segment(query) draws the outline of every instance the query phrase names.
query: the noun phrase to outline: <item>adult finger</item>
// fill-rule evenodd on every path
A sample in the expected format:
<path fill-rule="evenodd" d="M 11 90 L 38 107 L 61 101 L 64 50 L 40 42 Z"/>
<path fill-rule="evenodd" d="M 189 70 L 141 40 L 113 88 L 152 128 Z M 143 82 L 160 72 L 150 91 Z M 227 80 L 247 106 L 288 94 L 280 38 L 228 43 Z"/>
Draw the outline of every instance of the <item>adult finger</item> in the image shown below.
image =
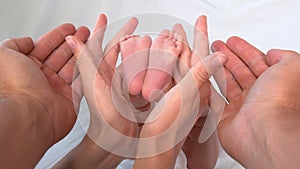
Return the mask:
<path fill-rule="evenodd" d="M 77 37 L 73 36 L 67 36 L 66 40 L 68 44 L 74 53 L 75 57 L 77 58 L 76 63 L 77 66 L 80 73 L 80 77 L 84 77 L 85 78 L 80 78 L 81 80 L 80 86 L 82 86 L 84 92 L 87 98 L 92 99 L 89 101 L 95 105 L 97 105 L 96 104 L 93 98 L 94 81 L 95 77 L 97 71 L 95 62 L 94 61 L 94 57 L 92 53 L 89 50 Z M 76 92 L 80 94 L 78 94 L 79 96 L 82 91 L 80 90 Z M 77 85 L 78 87 L 78 82 Z"/>
<path fill-rule="evenodd" d="M 216 72 L 222 68 L 223 64 L 225 64 L 227 61 L 227 56 L 222 53 L 218 52 L 215 53 L 206 57 L 202 59 L 193 67 L 192 67 L 191 71 L 193 75 L 197 81 L 200 89 L 204 83 L 205 84 L 210 77 L 211 76 Z"/>
<path fill-rule="evenodd" d="M 61 70 L 58 73 L 58 74 L 69 86 L 75 78 L 79 75 L 79 73 L 77 69 L 75 69 L 77 59 L 74 55 L 73 57 L 71 57 Z"/>
<path fill-rule="evenodd" d="M 59 64 L 62 66 L 56 66 L 61 68 L 60 69 L 58 73 L 58 74 L 69 86 L 72 82 L 74 78 L 75 79 L 78 75 L 78 71 L 79 70 L 75 69 L 76 59 L 76 57 L 71 55 L 72 57 L 68 60 L 59 62 L 58 60 L 54 60 L 52 61 L 54 66 L 55 66 Z M 74 35 L 76 37 L 81 41 L 85 43 L 89 35 L 89 31 L 87 28 L 83 27 L 79 27 L 77 31 Z M 71 51 L 72 51 L 70 47 L 68 46 L 67 48 Z M 66 45 L 68 45 L 67 42 Z M 58 55 L 57 57 L 59 57 Z M 72 53 L 73 55 L 73 52 Z"/>
<path fill-rule="evenodd" d="M 247 64 L 250 69 L 257 77 L 261 75 L 268 67 L 268 66 L 266 63 L 266 58 L 265 54 L 244 40 L 238 37 L 234 36 L 230 38 L 229 38 L 226 43 L 229 49 L 232 51 Z"/>
<path fill-rule="evenodd" d="M 33 48 L 33 42 L 31 38 L 29 37 L 23 37 L 21 38 L 14 38 L 5 40 L 2 42 L 1 42 L 0 46 L 4 46 L 11 49 L 15 50 L 24 54 L 28 54 Z"/>
<path fill-rule="evenodd" d="M 73 53 L 70 48 L 66 42 L 64 42 L 50 54 L 44 62 L 44 65 L 48 66 L 51 69 L 55 72 L 59 72 L 58 71 L 63 72 L 59 74 L 65 73 L 64 72 L 64 70 L 67 65 L 68 67 L 68 64 L 66 64 L 71 57 L 72 57 Z M 85 27 L 79 27 L 74 35 L 76 37 L 81 41 L 85 43 L 87 41 L 89 34 L 89 30 Z"/>
<path fill-rule="evenodd" d="M 90 50 L 90 51 L 98 53 L 98 52 L 102 52 L 102 45 L 104 34 L 106 30 L 107 21 L 107 17 L 103 14 L 100 14 L 97 19 L 95 27 L 93 31 L 93 33 L 91 37 L 87 43 L 88 43 L 87 46 Z"/>
<path fill-rule="evenodd" d="M 209 53 L 209 45 L 207 29 L 207 20 L 206 16 L 200 16 L 197 20 L 195 24 L 194 33 L 194 40 L 193 49 L 194 53 L 198 56 L 203 57 L 207 56 Z"/>
<path fill-rule="evenodd" d="M 252 72 L 248 66 L 234 53 L 230 50 L 224 42 L 220 41 L 215 41 L 214 43 L 213 41 L 212 47 L 213 51 L 218 51 L 224 53 L 227 57 L 228 55 L 228 61 L 225 65 L 225 66 L 227 69 L 233 76 L 241 87 L 243 89 L 249 88 L 249 86 L 253 86 L 252 85 L 256 79 L 256 77 Z"/>
<path fill-rule="evenodd" d="M 268 65 L 272 66 L 272 65 L 276 64 L 282 60 L 284 58 L 296 56 L 299 57 L 299 53 L 298 53 L 294 51 L 286 50 L 272 49 L 268 51 L 267 54 L 266 58 Z"/>
<path fill-rule="evenodd" d="M 30 52 L 30 56 L 35 58 L 42 62 L 44 62 L 51 53 L 54 50 L 63 42 L 68 35 L 73 35 L 75 32 L 76 31 L 74 26 L 72 24 L 66 23 L 67 24 L 63 24 L 52 30 L 39 38 L 35 43 L 35 47 L 31 53 Z"/>
<path fill-rule="evenodd" d="M 180 83 L 179 83 L 174 87 L 157 103 L 155 108 L 152 110 L 151 114 L 147 116 L 147 119 L 141 130 L 140 135 L 141 138 L 147 137 L 156 138 L 151 140 L 147 139 L 145 142 L 142 138 L 138 145 L 141 146 L 143 151 L 137 151 L 138 156 L 142 156 L 146 153 L 156 154 L 164 152 L 164 150 L 168 150 L 176 145 L 186 137 L 196 121 L 199 117 L 198 113 L 200 100 L 199 94 L 199 89 L 206 83 L 207 83 L 211 75 L 220 69 L 227 60 L 226 56 L 220 53 L 216 53 L 206 57 L 196 64 Z M 159 149 L 153 149 L 153 146 L 159 147 Z M 169 139 L 168 143 L 164 142 Z"/>
<path fill-rule="evenodd" d="M 74 36 L 70 36 L 66 38 L 68 44 L 73 51 L 76 58 L 77 58 L 76 63 L 78 67 L 78 69 L 81 75 L 81 77 L 85 77 L 81 80 L 81 84 L 86 97 L 92 99 L 93 97 L 94 81 L 96 74 L 97 70 L 96 66 L 97 67 L 102 58 L 101 56 L 102 54 L 102 48 L 103 47 L 99 46 L 102 42 L 104 36 L 106 24 L 107 23 L 106 16 L 103 14 L 99 15 L 99 16 L 92 36 L 85 45 L 76 37 Z M 95 104 L 94 100 L 91 100 L 91 103 Z"/>
<path fill-rule="evenodd" d="M 120 47 L 119 42 L 122 38 L 133 33 L 136 28 L 138 24 L 138 22 L 137 18 L 133 17 L 124 25 L 114 37 L 107 45 L 104 50 L 104 52 L 105 60 L 111 65 L 115 65 L 117 61 L 117 57 L 120 51 Z"/>

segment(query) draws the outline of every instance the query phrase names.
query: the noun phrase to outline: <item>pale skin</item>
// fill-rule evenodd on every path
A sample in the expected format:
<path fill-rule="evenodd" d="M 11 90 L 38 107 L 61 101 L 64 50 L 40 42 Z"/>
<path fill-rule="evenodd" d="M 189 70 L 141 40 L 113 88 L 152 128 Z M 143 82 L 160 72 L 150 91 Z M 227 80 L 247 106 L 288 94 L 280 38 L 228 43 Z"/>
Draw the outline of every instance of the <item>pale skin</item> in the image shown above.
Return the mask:
<path fill-rule="evenodd" d="M 148 67 L 143 86 L 142 94 L 145 99 L 150 100 L 157 100 L 160 98 L 163 91 L 166 91 L 171 88 L 169 87 L 175 85 L 172 78 L 174 70 L 173 70 L 176 65 L 176 62 L 183 49 L 183 44 L 181 39 L 174 34 L 174 32 L 167 30 L 163 30 L 154 41 L 150 47 Z M 157 91 L 161 90 L 161 92 Z"/>
<path fill-rule="evenodd" d="M 199 135 L 202 130 L 203 125 L 206 119 L 206 115 L 202 115 L 198 120 L 187 137 L 182 147 L 187 157 L 187 167 L 192 169 L 203 168 L 214 168 L 218 157 L 218 152 L 219 152 L 217 139 L 215 133 L 206 141 L 203 143 L 199 143 L 198 138 L 199 140 Z M 206 17 L 202 16 L 198 18 L 198 19 L 195 25 L 194 36 L 193 54 L 192 57 L 186 57 L 192 54 L 188 46 L 187 37 L 186 39 L 186 34 L 183 28 L 180 24 L 174 26 L 172 30 L 181 36 L 184 44 L 185 44 L 182 54 L 181 53 L 181 58 L 188 67 L 192 66 L 200 58 L 204 58 L 209 54 L 208 45 L 208 33 Z M 205 96 L 201 98 L 202 102 L 200 103 L 201 107 L 205 107 L 205 105 L 209 104 L 209 99 L 205 97 L 210 95 L 211 90 L 210 88 L 211 86 L 209 80 L 199 91 Z"/>
<path fill-rule="evenodd" d="M 134 87 L 128 88 L 132 90 L 139 89 L 139 92 L 135 95 L 142 95 L 147 100 L 157 100 L 161 95 L 155 95 L 155 90 L 161 90 L 167 92 L 170 88 L 174 86 L 172 75 L 173 70 L 172 70 L 175 65 L 177 58 L 181 52 L 183 44 L 175 39 L 173 33 L 167 30 L 164 30 L 159 34 L 157 38 L 153 41 L 151 46 L 149 45 L 151 41 L 145 39 L 149 39 L 147 36 L 143 37 L 135 36 L 131 36 L 131 38 L 125 40 L 120 43 L 121 47 L 121 52 L 123 60 L 124 64 L 128 65 L 128 69 L 123 70 L 125 75 L 129 73 L 127 70 L 134 66 L 134 64 L 138 57 L 141 58 L 141 62 L 146 62 L 145 71 L 143 72 L 143 76 L 138 75 L 131 79 L 133 80 L 127 83 L 130 85 L 135 84 Z M 154 160 L 136 159 L 134 168 L 151 168 L 156 167 L 157 164 L 153 164 Z M 176 158 L 174 155 L 170 160 L 168 156 L 169 153 L 163 153 L 166 155 L 154 157 L 156 158 L 165 159 L 160 161 L 160 167 L 165 168 L 170 168 L 169 163 L 171 160 L 173 163 Z M 123 59 L 129 57 L 136 57 L 130 63 L 129 60 L 125 60 Z M 179 151 L 178 147 L 175 153 L 176 155 Z M 160 61 L 156 64 L 155 61 Z"/>
<path fill-rule="evenodd" d="M 146 74 L 146 69 L 148 65 L 148 56 L 150 47 L 152 42 L 151 37 L 147 36 L 140 37 L 136 35 L 129 35 L 122 39 L 120 43 L 121 54 L 123 62 L 123 64 L 122 62 L 124 72 L 128 72 L 128 73 L 124 73 L 125 78 L 128 88 L 129 94 L 133 96 L 136 96 L 141 94 L 143 88 L 144 78 Z M 132 72 L 129 72 L 127 71 L 133 69 Z M 139 70 L 135 68 L 139 68 L 141 70 Z M 135 63 L 134 65 L 131 63 Z"/>
<path fill-rule="evenodd" d="M 148 59 L 149 51 L 152 41 L 151 37 L 147 36 L 147 35 L 142 37 L 135 35 L 128 35 L 120 41 L 120 47 L 122 59 L 122 67 L 124 74 L 125 83 L 126 83 L 129 96 L 134 107 L 140 110 L 149 107 L 147 100 L 142 97 L 142 92 L 143 86 L 148 64 Z M 132 47 L 133 44 L 136 47 Z"/>
<path fill-rule="evenodd" d="M 300 82 L 297 77 L 300 71 L 300 56 L 297 52 L 281 50 L 269 50 L 266 55 L 245 41 L 237 37 L 233 37 L 228 40 L 226 44 L 220 41 L 215 42 L 213 45 L 214 50 L 222 52 L 229 55 L 229 61 L 225 66 L 235 62 L 230 62 L 230 57 L 238 57 L 248 64 L 231 70 L 228 68 L 228 74 L 233 74 L 234 71 L 239 71 L 246 75 L 245 71 L 250 67 L 251 72 L 247 72 L 248 76 L 242 76 L 242 74 L 236 74 L 234 82 L 230 76 L 228 76 L 227 97 L 230 103 L 225 112 L 225 116 L 218 128 L 220 141 L 226 151 L 239 162 L 247 168 L 299 168 L 300 153 L 297 145 L 300 140 L 299 134 L 300 128 L 300 93 L 298 89 Z"/>
<path fill-rule="evenodd" d="M 300 82 L 296 77 L 299 73 L 299 54 L 291 51 L 271 50 L 265 55 L 261 52 L 241 39 L 235 37 L 228 40 L 226 44 L 219 42 L 213 44 L 214 50 L 221 51 L 230 57 L 225 67 L 228 72 L 227 81 L 228 85 L 223 91 L 230 103 L 226 109 L 225 116 L 218 129 L 221 142 L 227 152 L 247 168 L 297 168 L 300 154 L 297 148 L 299 128 L 299 99 L 300 94 L 297 90 Z M 70 70 L 70 65 L 74 65 L 71 60 L 65 60 L 59 65 L 69 65 L 55 70 L 57 61 L 50 62 L 45 58 L 51 58 L 51 51 L 56 51 L 63 40 L 52 41 L 53 47 L 42 44 L 34 46 L 30 38 L 21 38 L 3 42 L 1 48 L 1 59 L 5 59 L 5 65 L 1 66 L 4 71 L 1 75 L 1 82 L 5 82 L 5 87 L 1 87 L 1 106 L 2 112 L 11 112 L 4 114 L 6 118 L 1 118 L 4 131 L 15 131 L 12 136 L 12 132 L 1 133 L 1 145 L 12 145 L 2 147 L 7 148 L 1 162 L 1 167 L 8 168 L 33 168 L 42 155 L 51 145 L 62 137 L 69 131 L 73 124 L 74 105 L 65 107 L 72 103 L 68 90 L 73 79 L 65 70 Z M 234 57 L 242 59 L 246 63 L 239 67 L 231 67 L 229 63 L 240 62 Z M 86 39 L 88 34 L 84 27 L 85 33 L 77 34 L 78 41 Z M 49 99 L 59 102 L 57 107 L 50 107 Z M 56 112 L 58 118 L 62 118 L 64 123 L 60 124 L 60 120 L 50 118 Z M 54 40 L 56 36 L 44 36 L 45 40 Z M 18 124 L 23 130 L 14 130 L 15 125 L 11 124 Z M 68 58 L 72 57 L 72 53 L 64 53 L 67 55 L 59 54 Z M 33 62 L 25 56 L 30 54 L 31 58 L 37 57 Z M 67 34 L 74 34 L 75 30 L 62 35 L 67 37 Z M 5 75 L 7 71 L 15 74 L 12 76 Z M 14 69 L 11 71 L 8 65 L 14 65 Z M 24 112 L 25 116 L 20 118 L 20 112 Z M 247 76 L 242 76 L 240 72 L 246 72 Z M 38 115 L 38 119 L 33 119 L 33 115 Z M 30 140 L 29 135 L 33 136 L 34 140 Z M 10 84 L 14 79 L 12 87 L 6 84 Z M 23 88 L 26 83 L 25 90 L 18 90 Z M 41 87 L 43 91 L 35 90 Z M 27 125 L 32 122 L 37 125 Z M 13 153 L 17 150 L 23 153 Z M 15 108 L 18 103 L 20 109 Z M 55 133 L 54 137 L 48 133 Z M 160 126 L 165 123 L 156 123 Z M 151 131 L 144 134 L 153 134 Z M 29 77 L 27 73 L 35 76 Z M 57 34 L 57 30 L 51 33 Z M 197 71 L 193 69 L 195 76 Z M 48 115 L 40 112 L 48 112 Z M 21 159 L 18 155 L 24 155 Z M 252 58 L 256 58 L 254 63 Z M 66 119 L 71 120 L 66 123 Z M 18 158 L 18 163 L 14 160 Z M 89 147 L 95 144 L 91 143 Z M 256 94 L 265 93 L 262 95 Z"/>
<path fill-rule="evenodd" d="M 299 141 L 298 134 L 300 130 L 299 123 L 300 119 L 299 98 L 300 94 L 297 89 L 299 85 L 300 81 L 296 78 L 299 73 L 300 56 L 298 52 L 279 50 L 270 50 L 266 55 L 245 41 L 237 37 L 231 37 L 226 44 L 219 41 L 214 42 L 212 46 L 214 51 L 219 51 L 227 55 L 229 59 L 224 68 L 226 75 L 226 87 L 221 90 L 225 94 L 229 104 L 225 109 L 224 116 L 219 127 L 219 138 L 226 151 L 243 165 L 247 168 L 298 168 L 299 164 L 297 164 L 300 158 L 300 153 L 295 147 Z M 179 151 L 174 150 L 161 155 L 157 159 L 158 163 L 164 164 L 164 161 L 174 162 L 174 157 L 170 158 L 175 153 Z M 156 158 L 152 159 L 151 166 Z"/>
<path fill-rule="evenodd" d="M 76 30 L 72 24 L 63 24 L 46 34 L 40 37 L 34 44 L 30 37 L 6 40 L 2 42 L 0 48 L 1 70 L 0 81 L 1 87 L 0 91 L 1 105 L 0 103 L 1 115 L 1 127 L 2 131 L 0 135 L 0 144 L 6 146 L 1 146 L 0 161 L 1 168 L 33 168 L 38 161 L 46 151 L 51 146 L 67 134 L 73 126 L 76 118 L 76 116 L 72 98 L 81 96 L 72 96 L 71 91 L 72 78 L 68 75 L 68 65 L 63 69 L 59 69 L 60 65 L 66 65 L 73 54 L 67 44 L 63 43 L 66 36 L 71 35 L 78 37 L 81 41 L 86 41 L 89 34 L 88 28 L 82 27 Z"/>
<path fill-rule="evenodd" d="M 121 42 L 121 48 L 122 58 L 134 57 L 131 64 L 128 61 L 122 64 L 129 64 L 128 68 L 132 67 L 139 56 L 145 62 L 147 62 L 149 53 L 149 63 L 146 75 L 144 78 L 139 74 L 131 80 L 128 84 L 137 88 L 129 87 L 130 90 L 140 89 L 136 94 L 142 94 L 146 99 L 151 100 L 151 94 L 153 100 L 157 100 L 162 96 L 163 92 L 167 92 L 174 84 L 172 77 L 176 62 L 178 58 L 182 59 L 187 69 L 192 65 L 190 57 L 191 53 L 187 41 L 185 33 L 181 25 L 178 24 L 173 27 L 173 32 L 164 29 L 152 43 L 150 50 L 149 47 L 149 43 L 150 41 L 148 37 L 130 36 L 126 40 Z M 218 153 L 218 146 L 215 135 L 205 143 L 203 144 L 198 143 L 198 139 L 201 128 L 199 125 L 204 122 L 205 118 L 201 118 L 198 123 L 201 123 L 193 129 L 193 139 L 187 139 L 185 146 L 185 150 L 188 154 L 188 167 L 191 168 L 212 168 L 215 164 Z M 207 36 L 206 17 L 201 17 L 197 23 L 197 29 Z M 164 163 L 168 164 L 168 160 L 160 160 L 159 165 Z M 151 168 L 154 163 L 151 161 L 147 165 Z M 157 90 L 161 90 L 161 93 L 156 94 Z M 198 158 L 204 159 L 201 162 Z M 178 149 L 174 152 L 178 153 Z M 174 156 L 172 160 L 176 159 Z M 162 159 L 162 157 L 156 157 Z M 194 136 L 198 134 L 198 136 Z M 126 76 L 126 69 L 125 74 Z"/>
<path fill-rule="evenodd" d="M 46 77 L 49 77 L 50 83 L 56 87 L 58 86 L 64 90 L 68 89 L 66 93 L 70 94 L 70 86 L 74 77 L 72 77 L 73 72 L 74 68 L 74 62 L 75 62 L 73 58 L 68 60 L 71 56 L 71 52 L 65 52 L 69 50 L 64 43 L 61 47 L 57 48 L 57 46 L 61 43 L 65 36 L 69 35 L 72 33 L 67 33 L 61 37 L 61 28 L 53 31 L 41 38 L 40 41 L 44 43 L 37 43 L 35 50 L 29 56 L 33 58 L 35 62 L 38 66 L 43 68 L 43 72 Z M 15 43 L 16 43 L 18 49 L 22 49 L 22 45 L 26 44 L 25 48 L 33 44 L 28 45 L 27 42 L 22 39 L 19 44 L 19 40 L 12 43 L 11 41 L 6 42 L 6 45 L 15 47 Z M 85 41 L 88 35 L 88 32 L 86 28 L 82 28 L 77 32 L 84 32 L 76 35 L 81 41 Z M 87 139 L 84 139 L 88 141 L 83 141 L 82 145 L 89 145 L 86 148 L 90 147 L 91 148 L 83 151 L 92 150 L 87 154 L 92 154 L 92 152 L 96 150 L 92 148 L 94 144 Z M 52 46 L 48 46 L 45 44 L 55 44 Z M 74 114 L 70 114 L 74 119 L 75 112 Z M 60 39 L 52 38 L 53 37 L 60 37 Z M 114 164 L 114 162 L 109 161 L 110 164 Z M 37 107 L 35 104 L 31 107 Z M 40 55 L 39 52 L 44 52 Z M 80 100 L 79 98 L 74 100 Z M 60 118 L 65 120 L 66 118 Z M 81 150 L 84 146 L 81 146 Z M 30 155 L 26 156 L 30 158 Z M 120 160 L 117 160 L 117 164 Z M 97 145 L 95 148 L 98 149 Z M 27 53 L 26 51 L 22 53 Z M 24 166 L 24 163 L 21 165 Z M 71 102 L 71 98 L 69 101 Z M 29 162 L 29 160 L 25 162 Z M 51 56 L 44 56 L 49 55 Z M 64 57 L 57 57 L 62 56 Z M 60 59 L 65 58 L 62 60 Z M 96 158 L 99 159 L 99 157 Z"/>
<path fill-rule="evenodd" d="M 78 57 L 79 61 L 78 67 L 82 78 L 85 77 L 84 81 L 82 81 L 83 90 L 88 102 L 91 113 L 91 122 L 87 137 L 88 137 L 97 143 L 103 141 L 99 135 L 93 136 L 93 133 L 99 133 L 99 125 L 102 120 L 98 118 L 103 118 L 107 120 L 113 128 L 127 135 L 131 133 L 133 137 L 138 137 L 137 132 L 137 125 L 127 120 L 118 113 L 116 108 L 112 102 L 111 104 L 111 94 L 110 85 L 112 84 L 111 79 L 115 71 L 116 60 L 118 52 L 107 53 L 98 48 L 99 49 L 93 49 L 88 46 L 95 46 L 95 41 L 101 45 L 104 32 L 104 28 L 106 24 L 106 19 L 103 14 L 99 18 L 93 35 L 86 45 L 81 42 L 75 37 L 69 37 L 67 40 L 69 44 L 73 49 L 76 56 Z M 167 101 L 167 106 L 166 111 L 164 111 L 162 116 L 152 123 L 146 124 L 140 129 L 140 137 L 147 137 L 159 133 L 167 128 L 173 123 L 172 121 L 178 113 L 179 107 L 174 107 L 173 104 L 168 104 L 176 102 L 176 100 L 180 101 L 180 97 L 169 97 Z M 207 82 L 210 74 L 205 70 L 207 68 L 213 72 L 220 68 L 226 60 L 225 55 L 217 54 L 205 58 L 202 62 L 197 62 L 191 69 L 190 74 L 197 80 L 197 88 L 202 88 L 202 85 Z M 93 155 L 97 154 L 98 160 L 94 161 L 96 164 L 89 163 L 91 166 L 111 168 L 116 167 L 111 164 L 118 164 L 119 161 L 115 160 L 118 156 L 109 153 L 102 150 L 97 152 Z M 91 72 L 95 72 L 95 69 L 93 68 L 94 62 L 99 56 L 101 61 L 95 76 L 90 76 Z M 169 93 L 169 95 L 180 96 L 180 91 L 179 86 L 175 86 Z M 96 100 L 93 99 L 93 91 L 96 91 Z M 74 157 L 82 155 L 73 151 Z M 91 88 L 92 83 L 95 82 L 95 86 Z M 82 157 L 80 162 L 85 163 Z M 70 164 L 69 166 L 76 167 L 78 166 Z M 102 156 L 104 160 L 98 159 Z M 76 160 L 73 160 L 74 164 L 76 164 Z M 96 111 L 100 108 L 101 112 Z M 100 58 L 104 53 L 104 57 Z M 105 71 L 105 74 L 100 72 Z M 116 148 L 121 145 L 118 144 Z M 115 119 L 112 121 L 109 119 Z M 92 129 L 91 126 L 95 126 Z"/>
<path fill-rule="evenodd" d="M 183 70 L 184 69 L 189 68 L 197 62 L 199 56 L 205 57 L 208 53 L 207 31 L 206 18 L 203 16 L 198 19 L 196 23 L 195 34 L 195 44 L 194 48 L 197 53 L 192 55 L 187 41 L 185 32 L 180 24 L 175 25 L 172 32 L 167 30 L 162 31 L 154 41 L 153 41 L 149 52 L 144 52 L 147 47 L 149 48 L 149 42 L 145 43 L 143 48 L 141 47 L 145 41 L 145 37 L 131 36 L 134 38 L 121 42 L 121 53 L 123 54 L 123 58 L 128 58 L 132 53 L 131 57 L 135 57 L 130 64 L 127 59 L 125 63 L 133 67 L 137 57 L 145 58 L 144 62 L 148 62 L 148 58 L 147 54 L 149 54 L 149 60 L 147 72 L 144 81 L 141 78 L 139 73 L 139 79 L 136 77 L 132 79 L 131 83 L 127 82 L 130 86 L 133 82 L 140 90 L 142 87 L 142 93 L 135 93 L 138 94 L 142 94 L 146 100 L 156 100 L 160 98 L 163 92 L 167 92 L 170 88 L 174 86 L 174 82 L 172 78 L 177 58 L 183 61 L 185 68 L 178 68 Z M 205 117 L 203 117 L 198 121 L 186 142 L 183 141 L 182 143 L 172 150 L 161 155 L 146 159 L 136 159 L 135 168 L 152 168 L 164 166 L 164 168 L 173 168 L 175 163 L 176 158 L 180 148 L 184 143 L 184 149 L 187 154 L 188 160 L 188 168 L 213 168 L 216 162 L 218 154 L 218 146 L 215 134 L 209 140 L 202 144 L 198 143 L 198 139 Z M 206 93 L 210 90 L 209 88 L 210 84 L 208 83 L 201 88 L 201 93 Z M 203 108 L 207 103 L 207 99 L 203 99 L 201 105 Z M 154 93 L 158 90 L 161 90 L 161 93 Z M 140 53 L 138 57 L 136 53 Z M 128 88 L 133 90 L 135 88 Z M 199 158 L 204 160 L 198 160 Z"/>
<path fill-rule="evenodd" d="M 98 120 L 99 115 L 90 108 L 91 115 L 91 119 L 89 129 L 87 135 L 83 138 L 82 142 L 69 153 L 60 161 L 53 168 L 115 168 L 124 158 L 107 151 L 96 143 L 101 142 L 101 138 L 94 137 L 91 133 L 100 131 L 99 126 L 102 123 Z M 99 78 L 101 85 L 97 86 L 102 89 L 97 91 L 100 93 L 97 96 L 100 105 L 104 108 L 104 112 L 108 115 L 107 118 L 116 119 L 112 125 L 119 131 L 125 135 L 132 136 L 137 135 L 137 124 L 133 123 L 125 119 L 117 113 L 113 105 L 111 98 L 110 88 L 106 87 L 106 82 L 109 81 L 115 69 L 112 65 L 116 64 L 116 58 L 111 57 L 119 54 L 120 48 L 118 44 L 119 40 L 126 35 L 132 33 L 135 29 L 137 25 L 137 18 L 133 18 L 124 25 L 116 35 L 109 43 L 106 47 L 104 51 L 99 49 L 94 49 L 98 56 L 102 56 L 105 54 L 107 59 L 102 63 L 101 67 L 102 71 L 106 71 L 107 77 Z M 105 15 L 101 14 L 99 16 L 91 39 L 99 42 L 99 43 L 95 44 L 91 43 L 91 45 L 96 45 L 101 46 L 102 40 L 97 38 L 103 38 L 104 33 L 107 20 Z M 73 36 L 68 38 L 67 40 L 73 51 L 78 58 L 80 50 L 84 44 L 77 37 Z M 87 74 L 84 72 L 80 72 L 81 78 L 84 78 Z M 93 70 L 87 69 L 87 73 L 91 75 Z M 70 42 L 70 39 L 74 40 L 77 43 Z M 100 32 L 100 35 L 95 34 Z M 87 93 L 84 94 L 87 96 Z M 89 100 L 89 97 L 86 99 Z M 76 46 L 74 49 L 74 45 Z"/>

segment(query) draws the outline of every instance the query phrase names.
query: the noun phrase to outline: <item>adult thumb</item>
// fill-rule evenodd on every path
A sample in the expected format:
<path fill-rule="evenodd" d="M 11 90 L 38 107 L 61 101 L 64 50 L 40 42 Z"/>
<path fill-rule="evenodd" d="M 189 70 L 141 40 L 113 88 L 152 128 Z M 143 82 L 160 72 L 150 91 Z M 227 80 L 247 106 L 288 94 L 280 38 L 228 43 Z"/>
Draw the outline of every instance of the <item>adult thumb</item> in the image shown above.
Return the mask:
<path fill-rule="evenodd" d="M 213 74 L 220 70 L 227 61 L 227 56 L 222 53 L 218 52 L 215 53 L 210 55 L 203 58 L 197 63 L 195 65 L 191 70 L 191 72 L 196 80 L 198 84 L 198 87 L 201 88 L 203 84 L 205 84 Z"/>
<path fill-rule="evenodd" d="M 286 59 L 293 58 L 293 57 L 297 58 L 299 55 L 300 54 L 294 51 L 288 50 L 272 49 L 268 51 L 266 57 L 267 62 L 269 66 L 271 66 L 280 62 L 284 59 Z M 296 57 L 294 56 L 298 56 Z"/>

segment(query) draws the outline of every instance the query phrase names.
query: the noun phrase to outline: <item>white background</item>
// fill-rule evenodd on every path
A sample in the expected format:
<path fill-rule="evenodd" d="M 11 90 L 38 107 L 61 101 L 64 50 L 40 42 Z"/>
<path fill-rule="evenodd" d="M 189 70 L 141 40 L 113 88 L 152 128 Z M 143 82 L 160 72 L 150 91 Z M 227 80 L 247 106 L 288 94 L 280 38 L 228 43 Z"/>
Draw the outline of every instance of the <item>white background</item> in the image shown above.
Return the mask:
<path fill-rule="evenodd" d="M 193 25 L 198 16 L 204 14 L 208 16 L 209 38 L 211 42 L 218 39 L 225 41 L 229 37 L 233 35 L 238 35 L 249 41 L 264 52 L 272 48 L 290 49 L 300 52 L 300 45 L 299 41 L 300 37 L 300 13 L 299 11 L 300 1 L 294 0 L 260 0 L 252 1 L 230 0 L 226 1 L 210 0 L 105 0 L 38 0 L 1 0 L 0 5 L 0 40 L 13 37 L 30 36 L 35 39 L 55 27 L 63 23 L 70 22 L 77 26 L 83 25 L 92 29 L 97 17 L 101 13 L 105 13 L 111 22 L 127 16 L 145 13 L 160 13 L 170 15 L 181 19 Z M 49 150 L 36 168 L 49 168 L 66 153 L 79 143 L 84 134 L 78 122 L 69 135 L 62 141 Z M 215 168 L 241 168 L 238 164 L 234 162 L 221 151 L 217 167 Z M 81 118 L 86 125 L 88 121 L 87 109 L 86 106 L 82 106 L 81 114 Z"/>

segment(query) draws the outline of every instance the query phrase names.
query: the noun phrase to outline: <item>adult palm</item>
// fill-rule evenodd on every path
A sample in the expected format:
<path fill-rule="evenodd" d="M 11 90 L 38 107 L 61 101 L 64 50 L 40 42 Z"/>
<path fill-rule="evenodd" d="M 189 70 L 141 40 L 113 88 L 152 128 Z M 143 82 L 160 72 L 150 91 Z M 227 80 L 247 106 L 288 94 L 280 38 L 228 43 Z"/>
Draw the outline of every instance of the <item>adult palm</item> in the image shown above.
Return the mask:
<path fill-rule="evenodd" d="M 11 39 L 1 42 L 0 55 L 2 71 L 0 76 L 1 88 L 1 97 L 9 103 L 11 102 L 18 105 L 8 113 L 3 114 L 6 123 L 4 131 L 6 131 L 6 139 L 11 146 L 7 146 L 7 153 L 11 155 L 3 156 L 4 164 L 11 165 L 19 167 L 11 160 L 22 157 L 23 161 L 19 162 L 20 167 L 29 166 L 33 167 L 43 154 L 48 148 L 67 134 L 75 123 L 76 116 L 72 98 L 72 92 L 71 88 L 64 78 L 58 75 L 50 66 L 44 65 L 35 57 L 46 58 L 52 58 L 59 55 L 59 50 L 64 47 L 67 47 L 66 44 L 62 44 L 65 36 L 72 34 L 76 32 L 72 25 L 68 24 L 64 24 L 45 35 L 41 39 L 34 44 L 31 38 L 25 38 Z M 80 35 L 80 39 L 87 39 L 88 33 L 87 28 L 82 28 L 77 31 L 77 35 Z M 62 54 L 61 57 L 72 57 L 72 52 Z M 17 143 L 21 139 L 16 139 L 24 135 L 22 144 Z M 15 127 L 19 127 L 24 130 L 13 131 Z M 14 128 L 11 128 L 13 124 L 17 124 Z M 46 35 L 51 34 L 51 37 Z M 29 152 L 27 154 L 22 152 Z"/>

